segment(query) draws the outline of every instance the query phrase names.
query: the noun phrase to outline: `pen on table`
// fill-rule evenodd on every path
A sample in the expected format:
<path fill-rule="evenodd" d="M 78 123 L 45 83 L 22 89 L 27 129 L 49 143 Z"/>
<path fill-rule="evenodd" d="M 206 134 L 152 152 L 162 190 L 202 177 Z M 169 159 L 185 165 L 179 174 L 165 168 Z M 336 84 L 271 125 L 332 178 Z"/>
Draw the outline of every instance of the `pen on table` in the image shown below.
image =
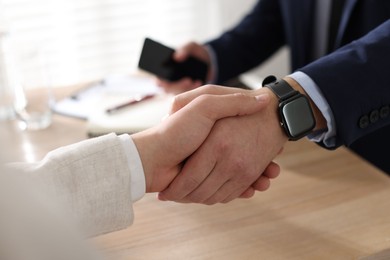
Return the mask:
<path fill-rule="evenodd" d="M 96 82 L 93 82 L 78 90 L 71 95 L 70 98 L 74 100 L 78 100 L 79 99 L 81 94 L 82 94 L 88 90 L 93 87 L 100 86 L 104 86 L 105 84 L 105 80 L 103 79 Z"/>
<path fill-rule="evenodd" d="M 141 102 L 149 99 L 154 97 L 156 95 L 154 94 L 149 94 L 147 95 L 142 96 L 138 97 L 135 97 L 128 102 L 115 106 L 106 110 L 106 113 L 111 114 L 117 111 L 132 105 L 137 104 Z"/>

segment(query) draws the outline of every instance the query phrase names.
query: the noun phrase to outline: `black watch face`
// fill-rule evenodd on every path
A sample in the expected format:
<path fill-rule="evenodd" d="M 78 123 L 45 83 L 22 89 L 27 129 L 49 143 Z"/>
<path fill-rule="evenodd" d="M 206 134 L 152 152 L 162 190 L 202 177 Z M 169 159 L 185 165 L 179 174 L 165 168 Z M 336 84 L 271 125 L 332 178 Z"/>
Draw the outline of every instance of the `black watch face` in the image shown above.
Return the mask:
<path fill-rule="evenodd" d="M 309 102 L 305 96 L 299 96 L 297 98 L 280 103 L 282 122 L 290 139 L 296 140 L 306 135 L 313 129 L 315 125 L 315 121 Z"/>

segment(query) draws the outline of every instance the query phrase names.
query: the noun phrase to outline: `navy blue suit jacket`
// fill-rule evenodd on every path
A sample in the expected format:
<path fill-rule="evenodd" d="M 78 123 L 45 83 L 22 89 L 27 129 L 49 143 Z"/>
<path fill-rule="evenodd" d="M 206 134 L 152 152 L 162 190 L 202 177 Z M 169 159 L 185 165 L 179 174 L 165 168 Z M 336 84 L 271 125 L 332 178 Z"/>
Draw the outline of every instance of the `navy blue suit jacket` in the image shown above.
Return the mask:
<path fill-rule="evenodd" d="M 345 145 L 386 172 L 390 174 L 390 117 L 389 113 L 390 93 L 390 0 L 347 0 L 343 12 L 335 45 L 335 51 L 315 61 L 312 56 L 313 51 L 312 36 L 315 29 L 313 25 L 315 0 L 262 0 L 257 3 L 249 14 L 235 27 L 209 43 L 216 53 L 219 72 L 217 79 L 219 83 L 236 76 L 262 63 L 284 45 L 288 45 L 291 53 L 291 65 L 292 71 L 300 70 L 312 78 L 319 87 L 330 106 L 335 118 L 337 137 L 337 146 Z"/>

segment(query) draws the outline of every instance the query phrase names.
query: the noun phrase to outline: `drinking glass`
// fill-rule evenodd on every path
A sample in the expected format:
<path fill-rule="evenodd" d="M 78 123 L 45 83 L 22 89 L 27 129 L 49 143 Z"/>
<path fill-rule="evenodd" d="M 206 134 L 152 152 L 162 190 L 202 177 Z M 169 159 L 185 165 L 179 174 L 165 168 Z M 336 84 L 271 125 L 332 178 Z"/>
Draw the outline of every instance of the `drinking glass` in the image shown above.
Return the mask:
<path fill-rule="evenodd" d="M 26 50 L 22 50 L 18 55 L 17 62 L 20 82 L 20 86 L 15 88 L 15 96 L 14 107 L 17 118 L 22 129 L 33 130 L 37 130 L 47 128 L 52 123 L 52 111 L 51 109 L 55 101 L 52 93 L 48 68 L 45 55 L 44 49 L 37 48 Z"/>
<path fill-rule="evenodd" d="M 12 45 L 10 34 L 9 32 L 1 28 L 0 29 L 0 121 L 11 120 L 14 116 L 13 103 L 15 79 L 14 76 L 14 59 L 13 54 L 11 49 Z"/>

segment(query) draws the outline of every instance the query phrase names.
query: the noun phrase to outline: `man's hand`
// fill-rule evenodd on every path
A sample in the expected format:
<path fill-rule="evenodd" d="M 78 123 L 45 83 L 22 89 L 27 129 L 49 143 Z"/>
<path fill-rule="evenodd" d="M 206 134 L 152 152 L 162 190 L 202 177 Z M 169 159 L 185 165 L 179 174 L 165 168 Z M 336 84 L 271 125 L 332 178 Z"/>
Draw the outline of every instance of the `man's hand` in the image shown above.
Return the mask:
<path fill-rule="evenodd" d="M 277 115 L 277 99 L 267 88 L 254 91 L 250 91 L 214 86 L 206 86 L 178 96 L 174 109 L 179 109 L 196 96 L 207 93 L 218 94 L 237 92 L 243 92 L 254 95 L 261 93 L 273 97 L 265 108 L 255 113 L 246 116 L 225 118 L 216 122 L 210 134 L 200 148 L 188 158 L 181 172 L 173 181 L 168 188 L 159 194 L 159 198 L 163 200 L 171 200 L 181 202 L 192 202 L 210 204 L 221 202 L 226 203 L 238 197 L 249 197 L 256 190 L 268 189 L 270 177 L 276 177 L 279 172 L 278 168 L 274 171 L 276 166 L 271 162 L 281 150 L 287 139 L 286 135 L 282 132 Z M 271 176 L 263 175 L 263 172 Z M 276 172 L 276 176 L 271 175 Z"/>
<path fill-rule="evenodd" d="M 207 65 L 211 63 L 209 55 L 207 49 L 203 46 L 199 44 L 194 42 L 190 42 L 179 48 L 174 52 L 173 59 L 179 63 L 184 61 L 190 56 L 197 58 L 202 61 L 206 62 Z M 183 78 L 177 81 L 172 82 L 159 78 L 157 80 L 157 85 L 164 89 L 165 93 L 179 94 L 196 88 L 206 83 L 198 80 L 194 81 L 189 78 Z M 212 72 L 210 64 L 209 68 L 207 79 L 208 81 L 212 76 Z"/>
<path fill-rule="evenodd" d="M 139 133 L 131 135 L 137 147 L 142 161 L 146 180 L 146 192 L 152 192 L 164 190 L 181 170 L 181 163 L 198 149 L 204 141 L 217 121 L 222 118 L 237 118 L 252 114 L 265 108 L 269 100 L 269 95 L 266 94 L 255 97 L 246 95 L 239 93 L 227 95 L 202 95 L 189 102 L 189 104 L 170 116 L 160 124 L 155 127 Z M 243 192 L 243 196 L 249 196 L 251 191 Z"/>

